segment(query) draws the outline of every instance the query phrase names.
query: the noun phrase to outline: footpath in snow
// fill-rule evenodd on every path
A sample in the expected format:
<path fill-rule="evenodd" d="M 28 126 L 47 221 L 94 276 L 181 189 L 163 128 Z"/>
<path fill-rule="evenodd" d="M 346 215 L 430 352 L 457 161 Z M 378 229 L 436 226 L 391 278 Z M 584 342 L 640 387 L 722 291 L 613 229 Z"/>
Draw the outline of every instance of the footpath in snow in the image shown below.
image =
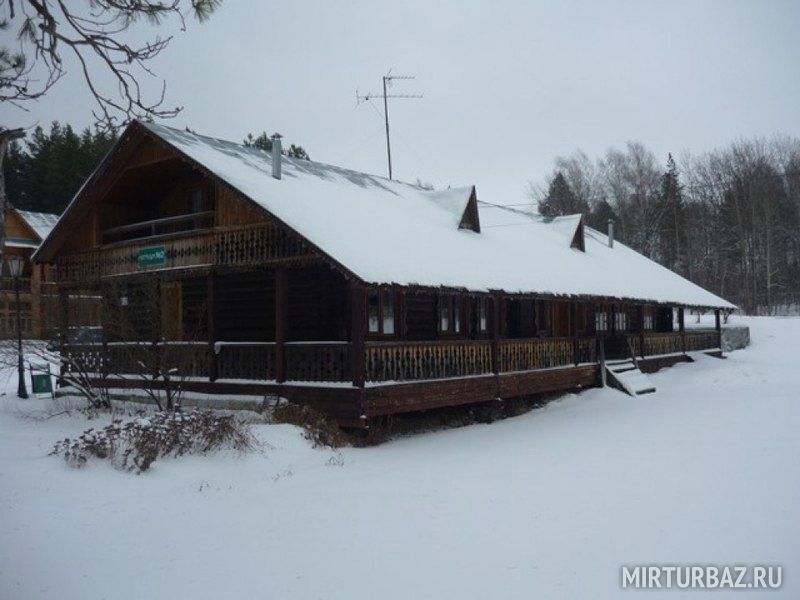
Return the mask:
<path fill-rule="evenodd" d="M 348 598 L 611 598 L 641 595 L 652 598 L 800 598 L 800 401 L 799 319 L 751 318 L 752 346 L 722 361 L 706 357 L 694 364 L 681 364 L 651 376 L 658 392 L 634 398 L 608 388 L 566 396 L 543 409 L 500 422 L 411 436 L 367 449 L 312 449 L 294 426 L 258 425 L 254 431 L 265 447 L 244 458 L 229 454 L 158 461 L 152 470 L 137 477 L 96 462 L 79 471 L 46 454 L 55 440 L 107 422 L 107 415 L 89 424 L 80 413 L 35 419 L 50 403 L 3 398 L 0 402 L 0 599 L 65 599 Z M 779 592 L 628 592 L 620 588 L 620 566 L 653 563 L 684 564 L 778 564 L 784 567 L 784 586 Z"/>

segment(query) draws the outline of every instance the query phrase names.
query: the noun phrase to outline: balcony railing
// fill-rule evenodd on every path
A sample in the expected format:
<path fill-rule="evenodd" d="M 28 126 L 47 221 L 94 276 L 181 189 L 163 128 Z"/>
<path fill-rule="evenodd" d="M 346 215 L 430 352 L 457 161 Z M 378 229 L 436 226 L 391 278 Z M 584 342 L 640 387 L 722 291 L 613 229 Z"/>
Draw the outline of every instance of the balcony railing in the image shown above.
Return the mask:
<path fill-rule="evenodd" d="M 105 230 L 102 235 L 104 244 L 116 243 L 128 240 L 135 240 L 173 234 L 182 232 L 208 229 L 213 227 L 215 211 L 208 211 L 156 219 L 119 226 Z"/>
<path fill-rule="evenodd" d="M 2 277 L 0 280 L 0 291 L 15 291 L 15 286 L 14 279 L 10 277 Z M 19 286 L 20 292 L 27 293 L 31 291 L 31 278 L 19 278 Z"/>
<path fill-rule="evenodd" d="M 311 252 L 301 239 L 267 222 L 233 228 L 216 229 L 198 233 L 183 233 L 171 236 L 126 242 L 84 253 L 60 256 L 56 260 L 58 281 L 73 283 L 94 283 L 105 277 L 163 270 L 209 266 L 240 266 L 257 265 L 276 259 L 308 256 Z"/>

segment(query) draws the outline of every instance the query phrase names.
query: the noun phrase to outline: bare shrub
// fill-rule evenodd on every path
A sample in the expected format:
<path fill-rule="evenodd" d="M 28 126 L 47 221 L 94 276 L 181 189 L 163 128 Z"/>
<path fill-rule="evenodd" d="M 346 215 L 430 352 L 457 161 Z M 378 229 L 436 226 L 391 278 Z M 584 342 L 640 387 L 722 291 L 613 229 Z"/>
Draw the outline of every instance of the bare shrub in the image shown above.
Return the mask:
<path fill-rule="evenodd" d="M 75 439 L 67 438 L 56 443 L 49 455 L 61 455 L 73 467 L 83 467 L 91 457 L 108 460 L 117 468 L 138 473 L 145 471 L 160 457 L 193 454 L 203 454 L 226 448 L 230 448 L 240 452 L 251 450 L 256 443 L 249 430 L 232 415 L 219 415 L 213 411 L 192 409 L 187 411 L 159 411 L 148 417 L 141 416 L 125 421 L 118 418 L 102 429 L 89 428 Z"/>
<path fill-rule="evenodd" d="M 320 411 L 305 405 L 301 405 L 290 403 L 283 403 L 273 407 L 271 416 L 273 422 L 291 424 L 303 428 L 305 438 L 312 442 L 314 447 L 326 447 L 336 448 L 350 445 L 350 440 L 346 433 L 331 419 Z"/>

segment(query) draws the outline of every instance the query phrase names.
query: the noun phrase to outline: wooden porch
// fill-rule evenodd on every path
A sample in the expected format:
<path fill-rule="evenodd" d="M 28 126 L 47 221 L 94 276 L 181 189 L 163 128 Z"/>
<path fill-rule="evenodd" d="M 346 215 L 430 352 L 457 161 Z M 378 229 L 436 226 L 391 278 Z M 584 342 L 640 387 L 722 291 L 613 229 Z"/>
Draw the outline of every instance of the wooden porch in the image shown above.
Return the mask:
<path fill-rule="evenodd" d="M 65 350 L 93 366 L 98 378 L 112 388 L 135 388 L 140 384 L 123 374 L 137 372 L 137 353 L 156 353 L 167 364 L 183 364 L 183 389 L 199 393 L 275 395 L 319 407 L 347 426 L 364 426 L 370 417 L 595 386 L 600 383 L 599 340 L 594 337 L 486 341 L 406 342 L 366 342 L 359 353 L 358 343 L 337 341 L 319 342 L 158 342 L 151 344 L 135 342 L 72 344 Z M 650 365 L 655 369 L 689 359 L 688 352 L 718 352 L 720 335 L 714 329 L 629 336 L 644 370 Z"/>

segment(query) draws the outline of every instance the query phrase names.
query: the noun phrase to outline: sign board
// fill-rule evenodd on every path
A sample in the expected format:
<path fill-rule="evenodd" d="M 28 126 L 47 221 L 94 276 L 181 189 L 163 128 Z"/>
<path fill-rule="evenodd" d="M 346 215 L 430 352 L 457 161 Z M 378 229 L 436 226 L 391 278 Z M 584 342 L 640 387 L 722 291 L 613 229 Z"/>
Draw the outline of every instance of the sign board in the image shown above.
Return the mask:
<path fill-rule="evenodd" d="M 137 262 L 140 267 L 165 265 L 166 261 L 166 250 L 164 246 L 157 246 L 153 247 L 149 247 L 138 249 Z"/>
<path fill-rule="evenodd" d="M 52 394 L 53 391 L 51 375 L 48 373 L 37 373 L 39 374 L 31 373 L 31 385 L 33 394 Z"/>

